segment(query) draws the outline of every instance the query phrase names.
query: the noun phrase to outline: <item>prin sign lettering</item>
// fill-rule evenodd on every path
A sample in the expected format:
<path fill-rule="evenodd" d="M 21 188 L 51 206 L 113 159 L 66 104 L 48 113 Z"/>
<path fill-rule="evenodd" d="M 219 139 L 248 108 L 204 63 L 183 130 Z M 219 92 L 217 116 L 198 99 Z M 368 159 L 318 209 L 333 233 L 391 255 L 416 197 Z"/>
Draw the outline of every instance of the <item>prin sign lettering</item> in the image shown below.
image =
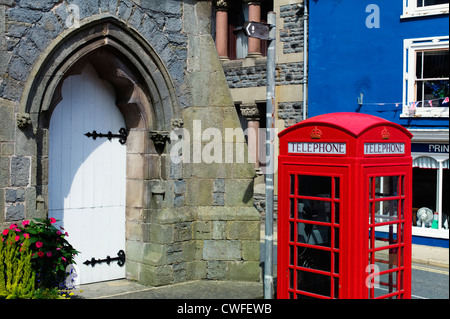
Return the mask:
<path fill-rule="evenodd" d="M 383 155 L 400 154 L 404 154 L 405 152 L 405 144 L 403 143 L 365 143 L 364 146 L 364 154 L 367 155 Z"/>
<path fill-rule="evenodd" d="M 306 142 L 290 142 L 288 145 L 288 152 L 295 154 L 325 154 L 336 155 L 334 154 L 342 155 L 346 155 L 346 143 L 328 143 Z"/>

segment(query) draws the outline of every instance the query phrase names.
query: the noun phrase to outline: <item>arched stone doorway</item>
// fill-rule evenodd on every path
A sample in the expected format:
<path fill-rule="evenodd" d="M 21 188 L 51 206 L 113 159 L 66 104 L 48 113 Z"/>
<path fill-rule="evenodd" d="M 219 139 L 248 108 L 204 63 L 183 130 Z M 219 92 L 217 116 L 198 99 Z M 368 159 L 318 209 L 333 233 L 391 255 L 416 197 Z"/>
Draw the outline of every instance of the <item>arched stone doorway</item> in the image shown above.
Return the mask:
<path fill-rule="evenodd" d="M 149 236 L 143 231 L 135 232 L 144 221 L 145 210 L 149 205 L 149 174 L 149 161 L 152 171 L 158 171 L 157 176 L 161 177 L 161 161 L 158 157 L 160 150 L 150 137 L 149 132 L 166 132 L 170 130 L 172 120 L 178 117 L 179 109 L 173 84 L 164 65 L 148 43 L 137 34 L 125 26 L 120 22 L 110 17 L 89 23 L 74 31 L 56 46 L 40 66 L 34 79 L 26 89 L 26 100 L 23 105 L 25 114 L 30 114 L 31 126 L 37 142 L 37 198 L 43 200 L 45 208 L 49 207 L 48 203 L 50 189 L 48 188 L 49 172 L 49 128 L 53 113 L 63 98 L 62 89 L 64 81 L 72 76 L 81 74 L 87 65 L 92 65 L 99 77 L 109 83 L 114 88 L 116 99 L 115 103 L 123 117 L 128 134 L 126 145 L 126 206 L 125 210 L 126 222 L 126 253 L 127 257 L 126 277 L 136 279 L 139 270 L 134 265 L 141 263 L 142 255 L 135 247 L 144 245 Z M 98 226 L 101 231 L 109 231 L 106 227 Z M 103 256 L 91 256 L 99 259 Z"/>

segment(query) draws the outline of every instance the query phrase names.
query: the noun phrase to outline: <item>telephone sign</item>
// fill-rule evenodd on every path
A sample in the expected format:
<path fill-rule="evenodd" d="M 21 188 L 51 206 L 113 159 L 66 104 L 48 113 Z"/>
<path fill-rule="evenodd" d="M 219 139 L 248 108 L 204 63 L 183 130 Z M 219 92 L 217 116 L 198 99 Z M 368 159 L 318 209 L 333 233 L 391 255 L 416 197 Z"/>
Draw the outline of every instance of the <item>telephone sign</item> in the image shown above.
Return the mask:
<path fill-rule="evenodd" d="M 358 113 L 334 113 L 311 118 L 288 128 L 279 134 L 280 140 L 278 195 L 278 297 L 295 299 L 314 298 L 329 299 L 360 298 L 411 298 L 411 206 L 412 182 L 411 133 L 401 126 L 377 117 Z"/>

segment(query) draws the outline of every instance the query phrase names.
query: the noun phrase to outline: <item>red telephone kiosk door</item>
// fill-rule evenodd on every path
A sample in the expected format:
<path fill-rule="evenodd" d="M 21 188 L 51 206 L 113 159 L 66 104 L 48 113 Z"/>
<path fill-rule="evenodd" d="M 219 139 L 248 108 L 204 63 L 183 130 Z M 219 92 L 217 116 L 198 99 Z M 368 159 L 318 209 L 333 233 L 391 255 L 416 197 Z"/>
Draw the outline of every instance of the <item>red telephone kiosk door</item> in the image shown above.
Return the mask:
<path fill-rule="evenodd" d="M 355 113 L 335 113 L 320 116 L 303 121 L 280 133 L 280 152 L 278 164 L 278 259 L 277 297 L 293 299 L 319 298 L 324 299 L 347 298 L 408 298 L 410 293 L 411 195 L 411 171 L 410 140 L 412 136 L 407 130 L 399 125 L 374 116 Z"/>
<path fill-rule="evenodd" d="M 341 206 L 346 201 L 342 196 L 342 185 L 348 183 L 347 177 L 348 171 L 345 167 L 325 167 L 306 165 L 285 165 L 282 174 L 289 177 L 289 186 L 287 200 L 282 203 L 283 207 L 279 207 L 279 211 L 287 212 L 287 222 L 280 223 L 278 231 L 279 241 L 283 241 L 286 245 L 281 244 L 279 265 L 287 270 L 278 281 L 278 285 L 284 285 L 285 289 L 278 290 L 288 292 L 288 294 L 279 297 L 292 299 L 296 298 L 321 297 L 334 298 L 338 297 L 340 271 L 339 267 L 340 247 L 340 218 Z M 280 265 L 281 260 L 288 264 Z"/>

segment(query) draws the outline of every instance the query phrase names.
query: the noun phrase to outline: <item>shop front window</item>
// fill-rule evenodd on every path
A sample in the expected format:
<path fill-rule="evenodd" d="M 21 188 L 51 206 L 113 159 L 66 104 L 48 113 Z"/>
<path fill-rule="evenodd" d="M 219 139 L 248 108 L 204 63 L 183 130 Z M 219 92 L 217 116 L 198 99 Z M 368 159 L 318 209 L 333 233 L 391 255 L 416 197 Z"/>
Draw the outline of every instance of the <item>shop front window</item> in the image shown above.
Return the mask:
<path fill-rule="evenodd" d="M 432 236 L 441 233 L 448 237 L 449 209 L 449 197 L 444 195 L 448 193 L 449 176 L 448 172 L 449 160 L 438 161 L 431 157 L 425 156 L 414 159 L 413 164 L 413 218 L 412 222 L 413 226 L 413 234 L 420 235 L 428 235 Z"/>

